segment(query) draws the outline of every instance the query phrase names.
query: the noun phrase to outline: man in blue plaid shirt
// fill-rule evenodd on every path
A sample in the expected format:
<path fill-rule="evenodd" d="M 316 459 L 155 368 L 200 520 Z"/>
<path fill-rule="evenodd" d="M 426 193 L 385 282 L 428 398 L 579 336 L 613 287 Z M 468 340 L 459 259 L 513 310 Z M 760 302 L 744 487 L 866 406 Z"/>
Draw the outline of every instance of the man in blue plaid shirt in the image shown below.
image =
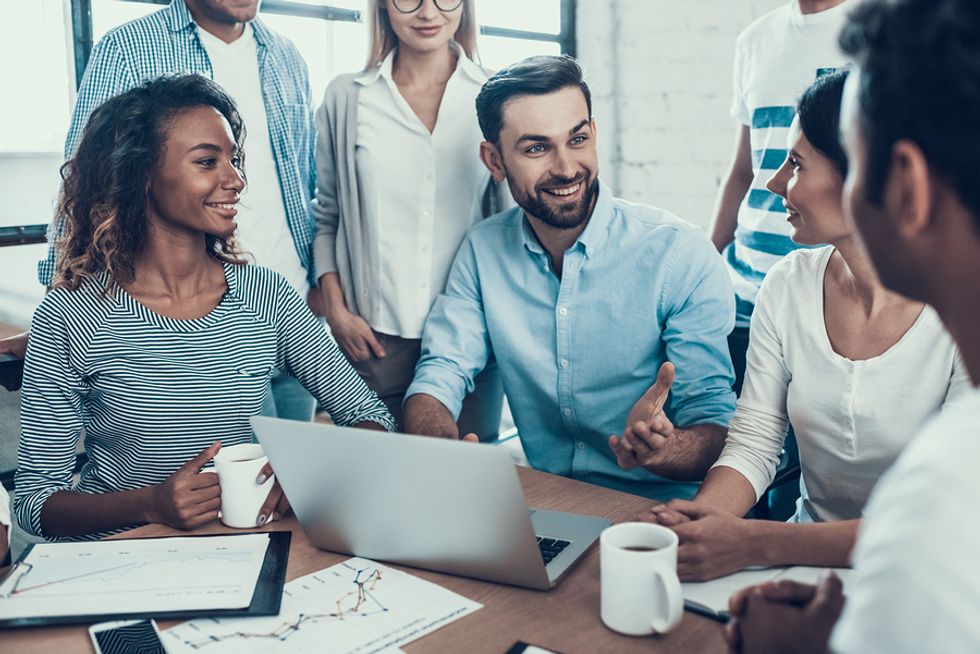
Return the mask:
<path fill-rule="evenodd" d="M 239 205 L 237 237 L 243 249 L 252 254 L 256 263 L 279 271 L 304 297 L 315 283 L 311 255 L 314 225 L 306 208 L 315 189 L 314 138 L 311 95 L 307 66 L 293 44 L 256 18 L 261 0 L 174 0 L 168 7 L 110 30 L 96 45 L 82 80 L 65 146 L 65 158 L 72 157 L 90 113 L 107 99 L 158 75 L 173 73 L 197 73 L 215 80 L 235 98 L 247 129 L 248 186 Z M 315 406 L 313 399 L 292 377 L 280 376 L 273 378 L 264 413 L 286 418 L 311 420 Z M 38 276 L 42 284 L 49 286 L 56 270 L 55 251 L 50 247 L 47 258 L 38 263 Z M 49 243 L 53 243 L 61 228 L 56 220 L 49 232 Z"/>

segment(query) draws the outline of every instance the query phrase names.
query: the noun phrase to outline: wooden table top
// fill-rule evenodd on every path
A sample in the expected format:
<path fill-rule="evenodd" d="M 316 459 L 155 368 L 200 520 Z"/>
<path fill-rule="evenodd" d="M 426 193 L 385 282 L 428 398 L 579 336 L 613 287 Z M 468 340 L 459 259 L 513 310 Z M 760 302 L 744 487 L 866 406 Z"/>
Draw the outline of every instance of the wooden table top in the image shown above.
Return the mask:
<path fill-rule="evenodd" d="M 666 636 L 626 637 L 605 628 L 600 618 L 598 546 L 586 554 L 556 588 L 544 593 L 400 566 L 395 566 L 483 604 L 483 608 L 403 647 L 407 653 L 452 652 L 503 654 L 518 640 L 564 653 L 643 652 L 647 654 L 694 654 L 725 651 L 720 624 L 687 612 L 678 628 Z M 517 468 L 529 507 L 568 511 L 605 517 L 617 522 L 629 521 L 650 504 L 650 500 L 526 468 Z M 10 630 L 0 633 L 0 652 L 91 654 L 93 650 L 85 625 L 47 628 Z M 265 531 L 289 529 L 293 532 L 287 575 L 288 581 L 346 560 L 348 556 L 318 550 L 311 545 L 294 517 L 266 526 Z M 127 532 L 124 537 L 162 536 L 187 534 L 161 525 L 150 525 Z M 216 521 L 191 533 L 235 533 Z M 173 621 L 160 623 L 161 630 L 177 624 Z"/>

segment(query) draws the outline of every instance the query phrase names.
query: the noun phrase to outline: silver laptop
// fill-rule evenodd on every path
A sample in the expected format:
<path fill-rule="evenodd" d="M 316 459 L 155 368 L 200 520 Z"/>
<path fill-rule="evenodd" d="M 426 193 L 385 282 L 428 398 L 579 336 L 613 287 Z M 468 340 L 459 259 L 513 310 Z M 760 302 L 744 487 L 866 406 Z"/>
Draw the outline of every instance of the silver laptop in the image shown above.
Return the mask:
<path fill-rule="evenodd" d="M 510 453 L 498 447 L 438 439 L 260 417 L 252 417 L 252 427 L 310 541 L 318 548 L 507 584 L 542 590 L 553 587 L 598 538 L 611 521 L 590 516 L 527 508 Z"/>

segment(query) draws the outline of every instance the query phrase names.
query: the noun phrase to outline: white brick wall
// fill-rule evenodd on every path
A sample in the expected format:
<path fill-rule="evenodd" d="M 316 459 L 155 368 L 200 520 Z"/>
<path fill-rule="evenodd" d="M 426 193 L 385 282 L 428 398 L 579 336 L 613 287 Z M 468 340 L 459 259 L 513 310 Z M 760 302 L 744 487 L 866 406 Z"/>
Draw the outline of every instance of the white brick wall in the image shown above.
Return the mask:
<path fill-rule="evenodd" d="M 736 36 L 749 22 L 789 0 L 579 0 L 577 12 L 577 48 L 592 91 L 598 130 L 601 178 L 622 198 L 661 206 L 700 226 L 707 227 L 717 189 L 729 163 L 736 125 L 729 115 L 733 55 Z"/>

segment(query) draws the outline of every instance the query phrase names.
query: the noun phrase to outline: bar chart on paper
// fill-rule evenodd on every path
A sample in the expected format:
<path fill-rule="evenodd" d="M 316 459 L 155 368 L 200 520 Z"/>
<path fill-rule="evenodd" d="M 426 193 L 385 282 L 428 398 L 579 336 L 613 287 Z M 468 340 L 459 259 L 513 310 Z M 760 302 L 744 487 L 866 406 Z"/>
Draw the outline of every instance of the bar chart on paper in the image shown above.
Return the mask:
<path fill-rule="evenodd" d="M 256 654 L 281 651 L 299 654 L 329 652 L 366 654 L 388 652 L 481 608 L 480 604 L 410 574 L 362 558 L 352 558 L 347 561 L 292 581 L 285 586 L 280 614 L 274 617 L 253 618 L 199 619 L 183 623 L 163 632 L 164 645 L 171 654 Z"/>

